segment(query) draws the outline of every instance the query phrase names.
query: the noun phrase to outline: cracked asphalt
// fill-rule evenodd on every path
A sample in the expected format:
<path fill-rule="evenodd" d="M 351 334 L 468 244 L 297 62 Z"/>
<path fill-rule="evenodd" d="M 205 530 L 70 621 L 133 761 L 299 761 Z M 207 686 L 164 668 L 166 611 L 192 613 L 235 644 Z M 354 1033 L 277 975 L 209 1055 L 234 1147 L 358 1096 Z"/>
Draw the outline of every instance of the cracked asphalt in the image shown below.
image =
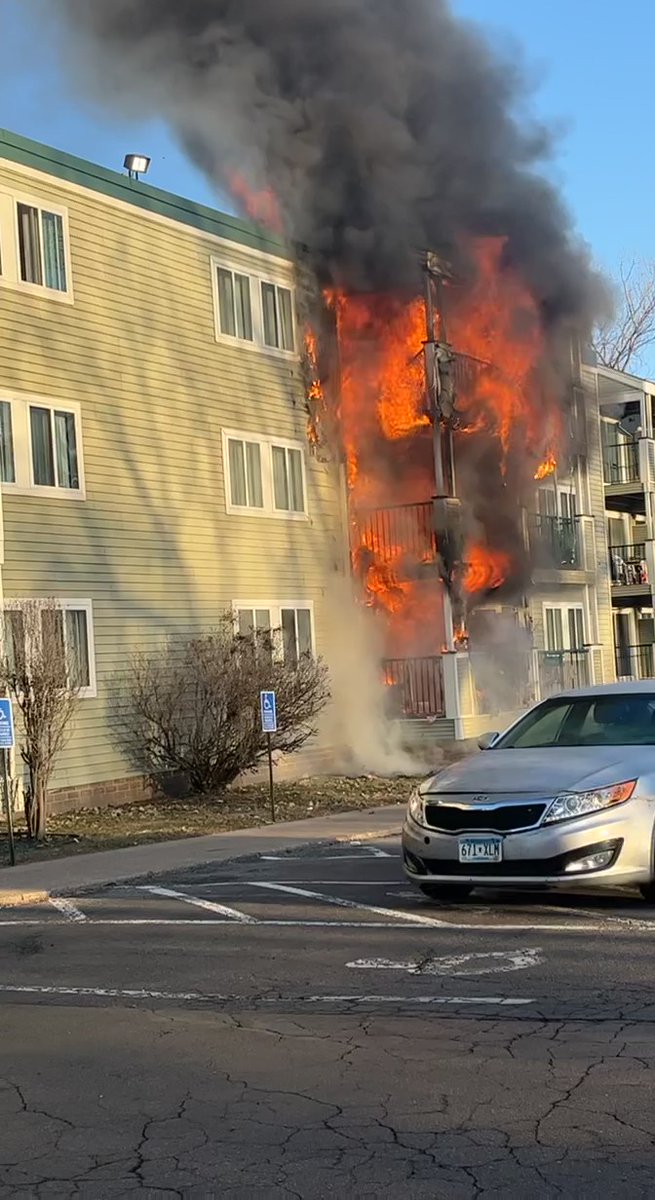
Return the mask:
<path fill-rule="evenodd" d="M 322 1200 L 329 1197 L 437 1199 L 652 1197 L 655 1165 L 655 1109 L 650 1102 L 655 1050 L 655 1003 L 651 946 L 655 912 L 631 895 L 475 895 L 463 906 L 432 906 L 409 888 L 401 876 L 395 840 L 196 869 L 61 899 L 41 908 L 0 910 L 0 1197 L 219 1197 L 226 1200 Z"/>

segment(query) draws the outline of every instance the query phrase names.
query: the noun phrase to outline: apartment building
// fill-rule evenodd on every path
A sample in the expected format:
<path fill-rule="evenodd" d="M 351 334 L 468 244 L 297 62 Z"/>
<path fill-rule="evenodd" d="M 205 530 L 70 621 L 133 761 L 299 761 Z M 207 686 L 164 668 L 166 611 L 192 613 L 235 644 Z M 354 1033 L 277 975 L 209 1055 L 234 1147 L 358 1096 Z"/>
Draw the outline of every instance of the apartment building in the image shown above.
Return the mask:
<path fill-rule="evenodd" d="M 639 679 L 655 677 L 654 645 L 655 641 L 655 383 L 601 366 L 587 369 L 588 390 L 594 392 L 600 412 L 606 517 L 606 539 L 610 569 L 616 673 L 620 679 Z"/>
<path fill-rule="evenodd" d="M 54 600 L 61 613 L 59 631 L 81 672 L 81 696 L 70 743 L 58 761 L 52 803 L 60 807 L 141 795 L 142 787 L 116 749 L 111 730 L 116 678 L 134 648 L 149 648 L 160 639 L 211 628 L 225 609 L 233 609 L 238 628 L 282 627 L 285 653 L 294 655 L 308 649 L 329 656 L 327 625 L 331 581 L 348 570 L 341 470 L 313 455 L 307 436 L 307 417 L 296 314 L 294 267 L 283 244 L 257 228 L 134 180 L 0 130 L 0 458 L 3 545 L 2 586 L 8 635 L 21 638 L 20 604 L 27 598 Z"/>

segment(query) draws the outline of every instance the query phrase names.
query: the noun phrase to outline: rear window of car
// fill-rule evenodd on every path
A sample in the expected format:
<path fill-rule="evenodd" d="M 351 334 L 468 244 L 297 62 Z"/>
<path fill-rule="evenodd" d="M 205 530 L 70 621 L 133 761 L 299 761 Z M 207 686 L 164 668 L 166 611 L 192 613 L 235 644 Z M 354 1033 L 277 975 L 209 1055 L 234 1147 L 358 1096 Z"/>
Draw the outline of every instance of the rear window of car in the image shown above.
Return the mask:
<path fill-rule="evenodd" d="M 598 745 L 655 745 L 655 694 L 640 693 L 636 695 L 609 695 L 572 698 L 556 698 L 546 701 L 533 710 L 503 737 L 496 742 L 494 748 L 533 748 L 558 746 L 579 747 Z"/>

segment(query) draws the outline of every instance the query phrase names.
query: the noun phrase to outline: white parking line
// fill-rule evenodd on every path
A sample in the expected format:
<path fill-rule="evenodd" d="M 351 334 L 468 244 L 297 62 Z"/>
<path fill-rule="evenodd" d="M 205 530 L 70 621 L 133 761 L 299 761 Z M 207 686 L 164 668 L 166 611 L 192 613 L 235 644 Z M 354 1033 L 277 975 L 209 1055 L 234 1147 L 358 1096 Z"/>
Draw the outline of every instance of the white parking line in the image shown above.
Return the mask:
<path fill-rule="evenodd" d="M 216 1003 L 230 1003 L 246 1006 L 254 1002 L 252 997 L 193 992 L 171 992 L 147 989 L 129 989 L 61 986 L 0 984 L 0 993 L 22 995 L 38 995 L 60 997 L 135 999 Z M 267 1005 L 282 1006 L 290 1003 L 323 1004 L 345 1003 L 358 1004 L 408 1004 L 444 1006 L 449 1005 L 484 1006 L 520 1006 L 535 1003 L 534 999 L 519 999 L 500 997 L 407 996 L 318 995 L 281 997 L 257 999 L 257 1006 Z"/>
<path fill-rule="evenodd" d="M 311 891 L 293 886 L 267 882 L 253 882 L 252 886 L 264 889 L 321 901 L 329 905 L 372 912 L 377 915 L 390 916 L 400 921 L 434 927 L 444 926 L 444 922 L 415 913 L 375 906 Z"/>
<path fill-rule="evenodd" d="M 88 921 L 86 915 L 69 900 L 63 897 L 49 896 L 49 903 L 55 908 L 66 916 L 69 921 L 80 923 Z"/>
<path fill-rule="evenodd" d="M 242 923 L 254 923 L 256 919 L 236 909 L 207 900 L 184 894 L 174 890 L 155 886 L 144 886 L 137 889 L 141 891 L 145 891 L 156 896 L 175 899 L 179 901 L 232 919 Z"/>

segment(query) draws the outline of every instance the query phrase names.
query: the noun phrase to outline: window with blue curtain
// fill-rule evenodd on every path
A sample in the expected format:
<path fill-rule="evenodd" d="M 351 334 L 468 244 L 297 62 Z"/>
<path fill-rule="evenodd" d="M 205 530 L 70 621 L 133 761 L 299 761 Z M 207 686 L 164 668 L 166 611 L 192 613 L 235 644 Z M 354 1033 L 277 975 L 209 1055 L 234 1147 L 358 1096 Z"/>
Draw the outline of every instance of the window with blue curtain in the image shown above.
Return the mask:
<path fill-rule="evenodd" d="M 54 415 L 57 483 L 60 488 L 79 489 L 80 484 L 79 478 L 75 423 L 74 413 L 56 411 Z"/>
<path fill-rule="evenodd" d="M 50 409 L 30 406 L 30 425 L 34 485 L 54 487 L 56 484 Z"/>
<path fill-rule="evenodd" d="M 43 251 L 44 263 L 45 285 L 49 288 L 63 292 L 67 290 L 66 262 L 63 219 L 59 214 L 43 211 L 42 216 Z"/>

